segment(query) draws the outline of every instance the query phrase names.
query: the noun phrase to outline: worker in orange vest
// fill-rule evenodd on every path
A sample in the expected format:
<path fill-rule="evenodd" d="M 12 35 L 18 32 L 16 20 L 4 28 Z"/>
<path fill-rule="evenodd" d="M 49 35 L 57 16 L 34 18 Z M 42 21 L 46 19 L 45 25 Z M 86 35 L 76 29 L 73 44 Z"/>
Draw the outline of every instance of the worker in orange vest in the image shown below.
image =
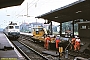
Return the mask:
<path fill-rule="evenodd" d="M 58 35 L 56 38 L 56 55 L 59 48 L 58 45 L 60 41 L 60 37 Z"/>
<path fill-rule="evenodd" d="M 80 49 L 80 41 L 79 37 L 76 37 L 75 45 L 74 46 L 74 50 L 77 51 L 75 50 L 79 51 Z"/>
<path fill-rule="evenodd" d="M 73 37 L 71 40 L 70 49 L 71 50 L 75 49 L 74 48 L 76 38 Z"/>
<path fill-rule="evenodd" d="M 51 40 L 50 36 L 46 36 L 45 41 L 45 45 L 43 46 L 47 49 L 49 49 L 49 42 L 51 42 Z"/>

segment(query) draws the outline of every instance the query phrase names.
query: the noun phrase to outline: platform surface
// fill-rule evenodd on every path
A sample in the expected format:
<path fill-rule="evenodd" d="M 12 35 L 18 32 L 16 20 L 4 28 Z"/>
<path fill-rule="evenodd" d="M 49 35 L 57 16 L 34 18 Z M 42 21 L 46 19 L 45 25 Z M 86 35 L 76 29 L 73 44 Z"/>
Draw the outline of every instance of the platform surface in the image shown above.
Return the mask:
<path fill-rule="evenodd" d="M 13 45 L 8 39 L 5 34 L 0 32 L 0 59 L 3 60 L 7 59 L 10 60 L 24 60 L 22 59 L 20 58 L 24 58 L 22 56 Z M 13 47 L 15 49 L 4 50 L 3 51 L 4 47 L 4 46 L 9 47 Z"/>
<path fill-rule="evenodd" d="M 25 35 L 33 36 L 33 34 L 32 33 L 28 33 L 20 32 L 20 34 Z"/>

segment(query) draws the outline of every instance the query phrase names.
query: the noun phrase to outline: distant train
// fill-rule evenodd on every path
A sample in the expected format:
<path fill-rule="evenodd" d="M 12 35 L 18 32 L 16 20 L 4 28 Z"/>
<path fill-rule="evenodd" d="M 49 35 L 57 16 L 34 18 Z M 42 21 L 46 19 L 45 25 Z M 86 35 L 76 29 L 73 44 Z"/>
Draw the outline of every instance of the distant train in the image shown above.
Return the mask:
<path fill-rule="evenodd" d="M 13 23 L 11 22 L 3 31 L 6 35 L 7 37 L 11 38 L 15 37 L 13 38 L 19 38 L 20 34 L 20 26 L 16 24 L 18 23 Z"/>

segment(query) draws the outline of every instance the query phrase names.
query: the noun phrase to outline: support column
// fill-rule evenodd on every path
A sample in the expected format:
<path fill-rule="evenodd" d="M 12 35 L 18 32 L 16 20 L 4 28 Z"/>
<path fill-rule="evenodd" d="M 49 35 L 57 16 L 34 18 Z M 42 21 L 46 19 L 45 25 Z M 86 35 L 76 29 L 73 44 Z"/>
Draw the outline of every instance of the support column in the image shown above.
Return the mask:
<path fill-rule="evenodd" d="M 59 31 L 61 37 L 62 35 L 62 23 L 60 23 L 60 33 Z"/>
<path fill-rule="evenodd" d="M 73 38 L 74 36 L 74 19 L 72 24 L 73 26 Z"/>
<path fill-rule="evenodd" d="M 52 20 L 50 23 L 50 28 L 51 32 L 50 30 L 50 35 L 54 34 L 53 33 L 52 28 Z"/>

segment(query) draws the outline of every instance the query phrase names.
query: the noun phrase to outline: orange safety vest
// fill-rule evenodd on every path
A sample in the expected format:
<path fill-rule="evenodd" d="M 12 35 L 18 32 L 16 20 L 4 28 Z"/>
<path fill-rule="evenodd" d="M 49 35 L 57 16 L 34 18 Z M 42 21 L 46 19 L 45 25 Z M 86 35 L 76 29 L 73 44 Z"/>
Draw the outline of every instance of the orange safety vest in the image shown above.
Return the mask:
<path fill-rule="evenodd" d="M 46 37 L 45 40 L 45 44 L 47 47 L 50 40 L 51 40 L 50 37 Z"/>
<path fill-rule="evenodd" d="M 73 38 L 72 37 L 71 44 L 75 45 L 75 40 L 77 39 Z"/>
<path fill-rule="evenodd" d="M 56 48 L 58 48 L 58 43 L 59 45 L 60 40 L 56 40 Z"/>

